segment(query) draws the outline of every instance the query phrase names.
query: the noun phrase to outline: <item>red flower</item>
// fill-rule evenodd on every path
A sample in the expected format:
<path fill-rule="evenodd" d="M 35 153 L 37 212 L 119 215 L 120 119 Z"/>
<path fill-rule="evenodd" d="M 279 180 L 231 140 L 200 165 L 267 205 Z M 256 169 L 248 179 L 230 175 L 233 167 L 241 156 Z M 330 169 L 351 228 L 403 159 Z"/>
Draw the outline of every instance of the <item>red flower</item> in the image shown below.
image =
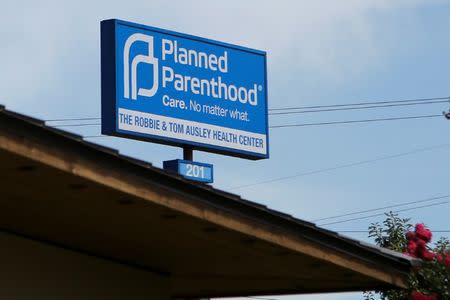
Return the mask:
<path fill-rule="evenodd" d="M 434 295 L 425 295 L 418 291 L 413 291 L 410 298 L 412 300 L 437 300 L 436 296 Z"/>
<path fill-rule="evenodd" d="M 440 263 L 444 264 L 448 267 L 450 268 L 450 253 L 446 253 L 448 254 L 437 254 L 436 256 L 436 260 Z"/>
<path fill-rule="evenodd" d="M 419 252 L 419 257 L 423 259 L 423 260 L 430 261 L 434 259 L 436 254 L 426 249 L 421 249 Z"/>
<path fill-rule="evenodd" d="M 418 239 L 413 242 L 417 245 L 417 250 L 425 249 L 426 247 L 426 242 L 424 240 Z"/>
<path fill-rule="evenodd" d="M 410 254 L 412 256 L 416 256 L 418 246 L 416 242 L 414 241 L 409 241 L 407 246 L 407 250 L 408 254 Z"/>
<path fill-rule="evenodd" d="M 447 254 L 445 257 L 445 264 L 449 269 L 450 267 L 450 256 Z"/>
<path fill-rule="evenodd" d="M 417 224 L 416 224 L 415 228 L 416 232 L 417 230 L 421 230 L 425 229 L 425 225 L 423 223 L 419 223 Z"/>
<path fill-rule="evenodd" d="M 430 242 L 432 238 L 432 234 L 430 230 L 425 227 L 424 224 L 417 224 L 415 227 L 416 236 L 426 242 Z"/>
<path fill-rule="evenodd" d="M 406 238 L 408 241 L 412 241 L 412 240 L 416 239 L 416 235 L 415 232 L 411 231 L 410 231 L 406 233 Z"/>

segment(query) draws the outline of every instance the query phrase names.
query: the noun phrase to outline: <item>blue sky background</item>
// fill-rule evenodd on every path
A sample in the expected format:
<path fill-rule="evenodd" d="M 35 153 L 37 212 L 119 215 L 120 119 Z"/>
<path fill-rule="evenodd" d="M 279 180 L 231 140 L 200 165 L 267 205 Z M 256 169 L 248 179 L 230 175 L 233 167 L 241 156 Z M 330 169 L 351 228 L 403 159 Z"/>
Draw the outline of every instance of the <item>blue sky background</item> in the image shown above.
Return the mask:
<path fill-rule="evenodd" d="M 0 12 L 0 103 L 13 110 L 43 119 L 100 116 L 100 55 L 99 24 L 102 19 L 117 18 L 268 51 L 269 108 L 450 96 L 450 1 L 422 0 L 264 1 L 2 1 Z M 433 119 L 279 129 L 270 130 L 271 159 L 263 161 L 252 161 L 199 152 L 194 153 L 195 160 L 215 164 L 215 187 L 241 194 L 244 198 L 261 203 L 303 219 L 310 220 L 356 211 L 446 195 L 448 191 L 448 175 L 450 167 L 449 146 L 396 158 L 238 189 L 234 187 L 409 151 L 449 143 L 450 122 L 441 117 Z M 336 113 L 301 114 L 288 117 L 269 117 L 270 125 L 416 115 L 438 114 L 450 108 L 449 104 L 442 104 Z M 146 160 L 162 167 L 162 161 L 182 157 L 182 151 L 177 148 L 107 137 L 89 140 L 118 149 L 123 153 Z M 400 215 L 412 218 L 412 223 L 423 222 L 433 230 L 450 230 L 450 203 L 406 212 Z M 335 231 L 366 230 L 370 222 L 383 221 L 382 216 L 368 219 L 327 226 Z M 274 297 L 281 299 L 361 299 L 360 293 L 308 296 Z M 82 135 L 100 135 L 100 126 L 70 128 Z M 346 233 L 355 238 L 369 240 L 366 233 Z M 450 236 L 447 232 L 435 236 Z"/>

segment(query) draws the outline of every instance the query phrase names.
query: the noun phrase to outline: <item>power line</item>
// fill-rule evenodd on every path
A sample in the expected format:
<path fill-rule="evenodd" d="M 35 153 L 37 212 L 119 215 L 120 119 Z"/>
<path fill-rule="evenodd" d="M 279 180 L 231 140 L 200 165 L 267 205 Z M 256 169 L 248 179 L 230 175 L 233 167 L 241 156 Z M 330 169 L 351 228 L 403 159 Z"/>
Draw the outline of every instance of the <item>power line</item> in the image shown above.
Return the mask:
<path fill-rule="evenodd" d="M 313 123 L 291 124 L 281 125 L 269 126 L 269 128 L 277 128 L 300 127 L 313 126 L 332 125 L 341 124 L 362 123 L 373 122 L 388 121 L 399 120 L 416 119 L 429 118 L 442 117 L 441 113 L 436 115 L 432 115 L 412 116 L 403 117 L 383 118 L 374 119 L 356 120 L 339 121 L 327 122 Z M 55 128 L 70 127 L 96 126 L 101 126 L 101 123 L 82 123 L 78 124 L 72 124 L 54 125 L 50 125 Z"/>
<path fill-rule="evenodd" d="M 116 136 L 100 135 L 92 135 L 88 136 L 83 136 L 83 138 L 99 138 L 114 137 L 118 137 Z"/>
<path fill-rule="evenodd" d="M 321 109 L 309 110 L 299 110 L 303 108 L 296 108 L 295 107 L 296 111 L 292 111 L 269 113 L 269 115 L 287 115 L 291 114 L 312 113 L 321 112 L 344 111 L 352 110 L 371 109 L 391 107 L 406 106 L 425 105 L 429 104 L 446 103 L 450 100 L 441 100 L 439 101 L 421 102 L 417 103 L 391 104 L 384 105 L 364 106 L 356 107 L 334 108 Z M 48 119 L 43 120 L 46 122 L 56 122 L 79 121 L 84 121 L 101 120 L 101 117 L 81 117 L 77 118 L 70 118 Z M 329 107 L 333 107 L 336 105 L 332 105 Z M 272 109 L 275 110 L 282 110 L 280 109 Z M 285 110 L 291 110 L 290 108 Z"/>
<path fill-rule="evenodd" d="M 339 221 L 329 222 L 330 223 L 317 224 L 320 226 L 325 226 L 343 223 L 359 220 L 361 220 L 374 217 L 386 215 L 383 213 L 376 213 L 378 214 L 374 214 L 366 216 L 354 218 Z M 396 213 L 400 212 L 409 211 L 417 209 L 424 208 L 432 207 L 446 204 L 450 203 L 450 201 L 444 201 L 442 202 L 441 202 L 425 205 L 408 208 L 394 211 L 392 211 Z"/>
<path fill-rule="evenodd" d="M 300 109 L 319 109 L 323 108 L 342 107 L 350 106 L 371 105 L 389 104 L 396 103 L 403 103 L 420 102 L 425 101 L 446 100 L 444 99 L 450 100 L 450 97 L 437 97 L 433 98 L 422 98 L 414 99 L 400 100 L 380 101 L 362 102 L 358 103 L 340 104 L 323 105 L 313 106 L 302 106 L 294 107 L 276 108 L 272 108 L 268 110 L 270 111 L 293 110 Z"/>
<path fill-rule="evenodd" d="M 436 97 L 434 98 L 424 98 L 401 100 L 379 101 L 362 102 L 358 103 L 337 104 L 310 106 L 284 107 L 286 108 L 271 108 L 267 110 L 272 111 L 300 110 L 308 109 L 323 109 L 323 111 L 335 111 L 327 109 L 340 107 L 344 110 L 358 109 L 373 108 L 410 105 L 429 104 L 449 102 L 450 101 L 450 97 Z M 76 118 L 63 118 L 47 119 L 43 121 L 50 122 L 77 121 L 96 120 L 100 120 L 100 117 L 80 117 Z M 370 107 L 354 108 L 349 107 L 351 106 L 369 106 Z M 284 114 L 288 114 L 284 112 L 282 113 L 271 113 L 271 115 Z M 318 112 L 322 110 L 314 110 L 313 112 Z M 304 113 L 302 112 L 289 112 L 292 113 Z M 335 110 L 341 110 L 340 108 Z"/>
<path fill-rule="evenodd" d="M 75 127 L 92 126 L 98 126 L 102 124 L 100 123 L 83 123 L 79 124 L 72 124 L 56 125 L 52 125 L 51 127 L 59 128 L 66 127 Z"/>
<path fill-rule="evenodd" d="M 440 103 L 447 103 L 450 101 L 446 100 L 443 100 L 439 101 L 421 102 L 415 103 L 393 104 L 384 105 L 364 106 L 353 107 L 339 108 L 316 109 L 314 110 L 297 110 L 293 111 L 273 112 L 269 112 L 269 116 L 282 115 L 300 114 L 305 113 L 330 112 L 341 111 L 357 110 L 368 109 L 384 108 L 391 107 L 407 106 L 424 105 Z"/>
<path fill-rule="evenodd" d="M 445 144 L 435 145 L 427 147 L 420 148 L 410 151 L 391 155 L 387 155 L 367 160 L 359 161 L 351 163 L 340 165 L 333 167 L 329 167 L 295 174 L 266 180 L 259 181 L 254 183 L 246 184 L 229 188 L 229 190 L 234 190 L 256 186 L 258 185 L 271 183 L 290 179 L 298 177 L 302 177 L 335 170 L 345 168 L 366 164 L 373 163 L 379 161 L 400 157 L 433 150 L 450 146 L 450 142 Z"/>
<path fill-rule="evenodd" d="M 373 119 L 355 120 L 339 121 L 327 122 L 311 123 L 289 124 L 281 125 L 269 126 L 269 128 L 279 128 L 300 127 L 330 125 L 343 124 L 362 123 L 375 122 L 386 121 L 403 120 L 418 119 L 429 118 L 442 117 L 442 114 L 436 114 L 434 115 L 411 116 L 403 117 L 381 118 Z"/>
<path fill-rule="evenodd" d="M 48 122 L 55 122 L 72 121 L 78 121 L 95 120 L 99 120 L 102 118 L 98 117 L 85 117 L 83 118 L 69 118 L 51 119 L 46 119 L 43 121 Z"/>
<path fill-rule="evenodd" d="M 382 210 L 409 205 L 419 203 L 429 202 L 432 201 L 445 198 L 450 197 L 450 193 L 449 195 L 440 196 L 424 199 L 413 201 L 396 204 L 382 207 L 364 210 L 338 215 L 313 220 L 313 222 L 317 222 L 327 220 L 339 218 L 354 215 L 360 214 L 377 211 Z"/>
<path fill-rule="evenodd" d="M 313 220 L 315 222 L 332 219 L 353 215 L 375 211 L 397 207 L 399 207 L 417 203 L 422 203 L 431 201 L 450 197 L 450 195 L 443 195 L 445 196 L 440 196 L 419 200 L 401 203 L 400 204 L 392 205 L 376 208 L 349 213 Z M 438 145 L 419 149 L 404 153 L 383 157 L 376 159 L 367 161 L 359 162 L 355 164 L 350 164 L 353 165 L 377 161 L 383 159 L 388 159 L 425 151 L 429 151 L 433 149 L 450 146 L 450 144 L 441 144 L 443 145 Z M 363 217 L 334 222 L 323 224 L 320 225 L 322 226 L 334 224 L 356 220 L 363 219 L 376 216 L 385 215 L 382 213 Z M 396 212 L 406 211 L 420 208 L 438 205 L 449 203 L 450 201 L 443 202 L 437 203 L 434 204 L 410 208 L 402 210 L 397 210 Z M 82 138 L 110 137 L 108 136 L 101 135 L 99 136 L 85 136 Z M 350 230 L 346 232 L 351 232 Z"/>

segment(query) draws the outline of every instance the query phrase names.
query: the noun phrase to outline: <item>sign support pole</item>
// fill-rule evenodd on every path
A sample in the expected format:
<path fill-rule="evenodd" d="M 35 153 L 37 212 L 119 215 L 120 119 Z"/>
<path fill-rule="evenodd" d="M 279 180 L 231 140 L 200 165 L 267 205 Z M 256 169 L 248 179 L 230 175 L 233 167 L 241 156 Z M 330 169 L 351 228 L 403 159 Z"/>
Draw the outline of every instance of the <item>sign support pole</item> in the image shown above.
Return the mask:
<path fill-rule="evenodd" d="M 184 160 L 193 161 L 193 150 L 192 148 L 188 146 L 184 146 L 183 149 L 183 158 Z"/>

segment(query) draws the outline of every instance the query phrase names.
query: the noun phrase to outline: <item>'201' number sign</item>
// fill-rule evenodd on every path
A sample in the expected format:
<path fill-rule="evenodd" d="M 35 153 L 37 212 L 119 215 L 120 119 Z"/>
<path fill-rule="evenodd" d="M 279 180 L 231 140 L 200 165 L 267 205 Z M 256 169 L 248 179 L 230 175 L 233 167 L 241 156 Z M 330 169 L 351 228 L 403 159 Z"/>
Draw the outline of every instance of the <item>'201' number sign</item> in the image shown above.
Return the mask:
<path fill-rule="evenodd" d="M 180 160 L 176 160 L 166 161 L 164 163 L 164 169 L 170 170 L 188 179 L 202 182 L 209 183 L 213 182 L 213 167 L 211 164 L 201 163 L 193 161 L 184 160 Z"/>

